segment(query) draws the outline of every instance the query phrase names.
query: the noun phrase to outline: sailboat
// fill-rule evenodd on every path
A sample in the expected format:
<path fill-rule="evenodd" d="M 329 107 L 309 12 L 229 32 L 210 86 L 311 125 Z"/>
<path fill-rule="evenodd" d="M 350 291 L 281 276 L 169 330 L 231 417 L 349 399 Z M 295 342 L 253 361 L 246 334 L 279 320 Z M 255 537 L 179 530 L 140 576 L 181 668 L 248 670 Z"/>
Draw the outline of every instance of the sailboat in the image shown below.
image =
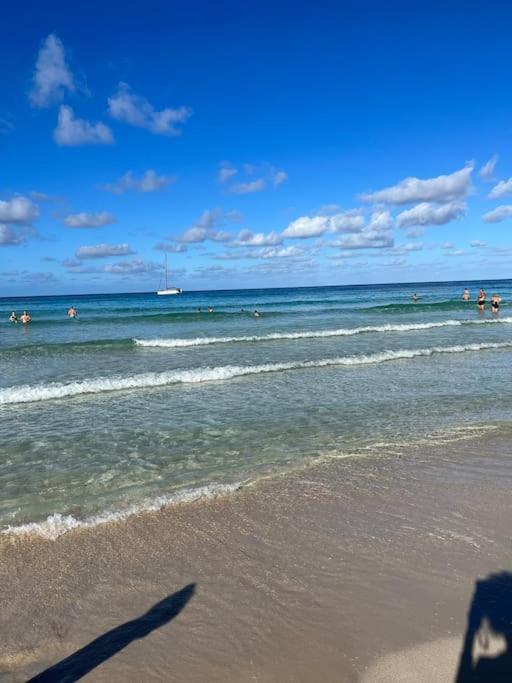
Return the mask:
<path fill-rule="evenodd" d="M 178 295 L 182 293 L 182 289 L 173 287 L 169 288 L 168 285 L 168 280 L 167 276 L 168 272 L 167 265 L 167 255 L 165 255 L 165 288 L 157 291 L 157 295 Z"/>

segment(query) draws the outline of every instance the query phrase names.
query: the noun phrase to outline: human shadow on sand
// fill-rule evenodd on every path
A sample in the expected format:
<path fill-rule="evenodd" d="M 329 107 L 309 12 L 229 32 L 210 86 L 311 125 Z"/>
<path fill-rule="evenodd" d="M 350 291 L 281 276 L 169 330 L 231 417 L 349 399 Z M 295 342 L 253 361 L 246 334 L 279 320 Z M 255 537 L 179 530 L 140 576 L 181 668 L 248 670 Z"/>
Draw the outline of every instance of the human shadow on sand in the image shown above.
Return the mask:
<path fill-rule="evenodd" d="M 168 623 L 180 613 L 195 593 L 196 584 L 189 584 L 179 591 L 167 597 L 153 606 L 144 614 L 115 628 L 92 641 L 87 645 L 53 666 L 32 678 L 28 683 L 72 683 L 78 680 L 111 657 L 119 652 L 133 641 L 145 637 L 158 628 Z"/>
<path fill-rule="evenodd" d="M 510 683 L 512 679 L 512 572 L 501 572 L 476 582 L 475 590 L 468 614 L 468 624 L 455 683 Z"/>

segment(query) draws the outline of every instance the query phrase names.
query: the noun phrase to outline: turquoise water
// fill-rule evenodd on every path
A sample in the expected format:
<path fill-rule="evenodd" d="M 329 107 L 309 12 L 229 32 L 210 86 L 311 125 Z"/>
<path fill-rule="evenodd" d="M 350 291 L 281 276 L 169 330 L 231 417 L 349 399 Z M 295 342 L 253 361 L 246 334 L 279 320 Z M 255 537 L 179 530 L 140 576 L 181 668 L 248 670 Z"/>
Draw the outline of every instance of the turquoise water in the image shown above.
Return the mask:
<path fill-rule="evenodd" d="M 503 297 L 499 318 L 460 299 L 465 283 L 451 283 L 185 293 L 178 297 L 157 297 L 154 293 L 0 300 L 0 530 L 10 532 L 30 528 L 53 536 L 68 528 L 102 521 L 181 500 L 209 495 L 322 459 L 374 449 L 385 443 L 410 442 L 444 430 L 509 421 L 512 404 L 512 281 L 470 283 L 473 301 L 480 286 Z M 12 310 L 29 310 L 34 321 L 27 326 L 9 324 L 8 317 Z M 65 315 L 70 304 L 77 306 L 79 317 L 73 321 Z M 410 298 L 415 290 L 421 298 L 415 305 Z"/>

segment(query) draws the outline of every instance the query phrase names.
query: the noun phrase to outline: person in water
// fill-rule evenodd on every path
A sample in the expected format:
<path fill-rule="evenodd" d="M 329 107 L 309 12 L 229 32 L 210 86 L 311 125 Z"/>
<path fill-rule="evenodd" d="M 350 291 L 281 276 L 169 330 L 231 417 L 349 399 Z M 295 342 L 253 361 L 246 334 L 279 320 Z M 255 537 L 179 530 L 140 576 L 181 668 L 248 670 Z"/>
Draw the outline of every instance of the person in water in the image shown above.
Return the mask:
<path fill-rule="evenodd" d="M 10 317 L 9 316 L 9 321 L 13 323 L 18 323 L 18 317 L 16 313 L 16 311 L 12 311 Z"/>
<path fill-rule="evenodd" d="M 490 303 L 491 305 L 491 309 L 492 313 L 496 315 L 499 313 L 499 309 L 501 300 L 501 298 L 497 293 L 493 293 Z"/>
<path fill-rule="evenodd" d="M 470 293 L 468 289 L 469 288 L 465 288 L 464 292 L 462 297 L 464 301 L 469 301 L 470 299 Z"/>
<path fill-rule="evenodd" d="M 483 312 L 485 307 L 486 297 L 486 291 L 481 288 L 479 291 L 477 302 L 478 308 L 480 312 Z"/>
<path fill-rule="evenodd" d="M 413 302 L 416 303 L 418 299 L 418 297 L 416 293 L 413 293 L 412 297 L 411 297 Z"/>
<path fill-rule="evenodd" d="M 31 317 L 27 311 L 23 311 L 23 313 L 20 318 L 21 323 L 26 324 L 31 322 Z"/>
<path fill-rule="evenodd" d="M 68 309 L 67 313 L 70 318 L 77 318 L 78 316 L 78 314 L 76 308 L 73 306 L 72 306 Z"/>
<path fill-rule="evenodd" d="M 253 313 L 253 315 L 256 319 L 257 318 L 261 317 L 261 315 L 258 310 L 255 309 Z"/>

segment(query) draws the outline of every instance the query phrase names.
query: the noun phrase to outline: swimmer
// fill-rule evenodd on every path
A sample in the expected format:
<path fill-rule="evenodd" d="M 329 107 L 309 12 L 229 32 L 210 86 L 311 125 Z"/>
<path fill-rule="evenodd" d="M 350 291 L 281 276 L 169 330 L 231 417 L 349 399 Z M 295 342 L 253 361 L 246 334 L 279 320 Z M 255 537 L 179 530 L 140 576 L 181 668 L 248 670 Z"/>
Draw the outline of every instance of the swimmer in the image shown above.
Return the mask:
<path fill-rule="evenodd" d="M 13 323 L 18 323 L 18 319 L 17 315 L 15 311 L 12 311 L 12 312 L 9 318 L 9 321 Z"/>
<path fill-rule="evenodd" d="M 469 288 L 465 288 L 464 292 L 462 297 L 464 301 L 469 301 L 470 299 L 470 293 L 468 289 Z"/>
<path fill-rule="evenodd" d="M 27 311 L 23 311 L 23 313 L 20 318 L 21 323 L 26 324 L 31 322 L 31 317 Z"/>
<path fill-rule="evenodd" d="M 197 307 L 196 312 L 199 313 L 201 312 L 201 308 L 199 307 Z"/>
<path fill-rule="evenodd" d="M 479 291 L 477 302 L 478 308 L 480 312 L 483 312 L 485 307 L 486 297 L 486 291 L 481 288 Z"/>
<path fill-rule="evenodd" d="M 411 297 L 413 302 L 416 303 L 418 299 L 418 297 L 416 293 L 413 293 L 412 297 Z"/>
<path fill-rule="evenodd" d="M 77 318 L 78 316 L 77 310 L 73 307 L 75 306 L 72 306 L 68 309 L 67 314 L 70 318 Z"/>
<path fill-rule="evenodd" d="M 258 310 L 255 309 L 253 313 L 253 315 L 256 319 L 257 318 L 261 317 L 261 315 Z"/>
<path fill-rule="evenodd" d="M 212 313 L 214 310 L 214 308 L 210 306 L 208 308 L 208 313 Z"/>
<path fill-rule="evenodd" d="M 501 300 L 501 298 L 497 293 L 493 293 L 490 303 L 491 305 L 491 310 L 494 315 L 497 315 L 499 312 L 499 308 Z"/>

